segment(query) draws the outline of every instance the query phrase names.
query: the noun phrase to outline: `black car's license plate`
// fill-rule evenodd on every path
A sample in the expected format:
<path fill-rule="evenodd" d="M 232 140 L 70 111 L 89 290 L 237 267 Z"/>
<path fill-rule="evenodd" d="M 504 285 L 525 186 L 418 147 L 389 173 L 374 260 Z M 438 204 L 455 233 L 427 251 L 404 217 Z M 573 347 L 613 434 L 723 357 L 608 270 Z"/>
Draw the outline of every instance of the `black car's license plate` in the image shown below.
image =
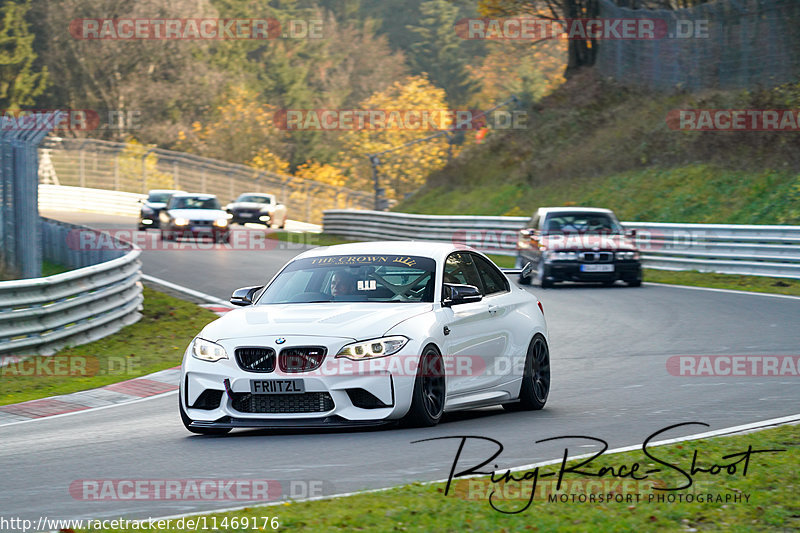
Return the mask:
<path fill-rule="evenodd" d="M 251 394 L 300 394 L 305 392 L 304 379 L 290 379 L 286 380 L 250 380 Z"/>

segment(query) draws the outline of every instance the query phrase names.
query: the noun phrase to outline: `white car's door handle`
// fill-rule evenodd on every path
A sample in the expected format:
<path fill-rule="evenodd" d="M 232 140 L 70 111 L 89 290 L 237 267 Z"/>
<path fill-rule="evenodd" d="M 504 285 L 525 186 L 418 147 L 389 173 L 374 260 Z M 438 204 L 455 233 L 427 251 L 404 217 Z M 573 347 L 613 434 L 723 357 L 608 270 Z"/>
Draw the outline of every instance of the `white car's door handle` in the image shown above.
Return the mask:
<path fill-rule="evenodd" d="M 488 312 L 493 315 L 496 314 L 499 309 L 499 306 L 489 305 L 488 308 Z"/>

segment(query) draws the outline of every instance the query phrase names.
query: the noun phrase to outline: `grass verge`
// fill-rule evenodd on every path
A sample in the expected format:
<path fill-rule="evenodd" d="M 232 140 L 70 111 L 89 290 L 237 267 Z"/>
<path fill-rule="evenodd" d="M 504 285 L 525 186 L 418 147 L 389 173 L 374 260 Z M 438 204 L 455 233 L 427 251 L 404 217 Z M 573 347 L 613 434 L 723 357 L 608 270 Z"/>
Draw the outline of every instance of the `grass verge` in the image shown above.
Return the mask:
<path fill-rule="evenodd" d="M 287 242 L 295 244 L 302 244 L 310 246 L 329 246 L 339 244 L 344 244 L 358 241 L 347 240 L 341 236 L 323 233 L 309 233 L 287 232 L 273 232 L 267 234 L 267 238 L 274 239 L 283 242 Z"/>
<path fill-rule="evenodd" d="M 643 481 L 565 473 L 560 492 L 554 488 L 560 465 L 541 467 L 536 491 L 531 495 L 532 481 L 493 484 L 487 477 L 455 481 L 446 497 L 444 483 L 409 485 L 380 492 L 327 500 L 247 508 L 240 511 L 205 515 L 206 524 L 217 523 L 216 531 L 251 530 L 253 524 L 270 532 L 269 519 L 276 517 L 282 531 L 440 531 L 444 532 L 557 531 L 751 531 L 798 530 L 800 526 L 800 500 L 797 489 L 800 482 L 800 426 L 793 425 L 741 435 L 700 440 L 647 449 L 658 459 L 687 471 L 691 470 L 693 453 L 697 451 L 697 466 L 707 469 L 714 465 L 728 465 L 742 458 L 723 458 L 749 450 L 787 450 L 779 452 L 753 454 L 743 476 L 744 461 L 738 462 L 734 473 L 695 473 L 691 488 L 674 492 L 656 491 L 653 487 L 680 487 L 687 479 L 675 470 L 657 464 L 639 451 L 603 456 L 582 467 L 583 471 L 597 474 L 601 467 L 612 467 L 620 473 L 620 466 L 640 463 L 639 475 L 649 469 L 662 468 Z M 523 510 L 530 498 L 530 507 L 516 514 L 504 514 L 491 507 L 487 496 L 494 490 L 493 506 L 507 512 Z M 121 532 L 149 530 L 145 524 L 142 528 L 105 530 Z M 173 519 L 171 532 L 181 530 Z M 547 472 L 555 472 L 557 476 L 542 478 Z M 660 501 L 659 495 L 676 499 Z M 459 441 L 453 440 L 453 455 Z M 514 477 L 521 480 L 523 473 L 517 472 Z M 184 518 L 183 530 L 189 529 Z M 231 527 L 235 517 L 238 527 Z"/>
<path fill-rule="evenodd" d="M 217 318 L 215 314 L 196 305 L 145 287 L 142 317 L 139 321 L 105 338 L 84 345 L 62 349 L 54 356 L 37 356 L 16 364 L 0 367 L 0 405 L 4 405 L 86 390 L 137 377 L 179 365 L 185 348 L 194 336 L 208 323 Z"/>
<path fill-rule="evenodd" d="M 706 273 L 691 271 L 680 272 L 651 269 L 645 269 L 643 276 L 645 282 L 693 286 L 726 289 L 800 296 L 800 280 L 755 276 Z"/>

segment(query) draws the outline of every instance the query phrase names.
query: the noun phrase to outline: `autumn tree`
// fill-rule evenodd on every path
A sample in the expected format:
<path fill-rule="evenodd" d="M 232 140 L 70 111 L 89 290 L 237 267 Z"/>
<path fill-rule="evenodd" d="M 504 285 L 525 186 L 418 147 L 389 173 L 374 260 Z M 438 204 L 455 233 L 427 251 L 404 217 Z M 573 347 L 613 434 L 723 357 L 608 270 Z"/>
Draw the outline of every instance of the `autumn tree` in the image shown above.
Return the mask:
<path fill-rule="evenodd" d="M 36 98 L 44 91 L 48 80 L 48 73 L 46 67 L 39 72 L 35 72 L 34 63 L 37 57 L 33 47 L 34 37 L 25 18 L 30 9 L 30 0 L 6 0 L 0 9 L 0 109 L 17 109 L 21 106 L 33 106 Z"/>
<path fill-rule="evenodd" d="M 481 80 L 481 89 L 474 99 L 482 103 L 499 101 L 513 94 L 518 97 L 523 105 L 529 104 L 548 94 L 564 82 L 564 69 L 566 65 L 567 44 L 562 40 L 551 40 L 534 45 L 526 42 L 512 41 L 498 41 L 489 43 L 489 54 L 477 65 L 468 67 L 473 77 Z"/>
<path fill-rule="evenodd" d="M 178 135 L 180 149 L 200 154 L 209 157 L 242 163 L 261 169 L 284 174 L 289 170 L 289 164 L 284 156 L 288 150 L 285 132 L 277 128 L 274 121 L 276 107 L 261 102 L 255 91 L 240 85 L 230 87 L 215 104 L 214 109 L 207 114 L 206 120 L 194 123 L 186 130 L 181 130 Z"/>
<path fill-rule="evenodd" d="M 429 173 L 445 166 L 448 156 L 447 140 L 444 135 L 435 140 L 416 143 L 380 157 L 381 187 L 386 189 L 386 198 L 401 199 L 421 186 Z M 384 151 L 422 138 L 436 131 L 414 128 L 412 123 L 402 121 L 396 122 L 387 121 L 385 128 L 364 128 L 348 132 L 345 137 L 345 150 L 342 156 L 342 164 L 350 174 L 349 185 L 361 190 L 370 190 L 372 186 L 372 175 L 368 155 Z M 367 110 L 415 110 L 428 112 L 438 117 L 437 125 L 444 129 L 453 125 L 449 118 L 445 91 L 433 85 L 424 76 L 412 76 L 394 84 L 386 90 L 377 92 L 362 103 L 360 108 Z"/>
<path fill-rule="evenodd" d="M 134 2 L 118 0 L 33 0 L 31 18 L 36 34 L 45 37 L 37 41 L 37 51 L 53 79 L 58 79 L 39 100 L 39 106 L 51 108 L 90 109 L 100 112 L 105 119 L 105 111 L 113 110 L 119 116 L 125 116 L 130 110 L 140 117 L 136 130 L 126 130 L 123 123 L 120 128 L 89 132 L 92 136 L 121 140 L 130 134 L 161 146 L 172 146 L 179 130 L 187 127 L 209 110 L 213 98 L 236 76 L 215 68 L 207 61 L 214 43 L 206 41 L 134 39 L 130 40 L 81 38 L 80 25 L 70 26 L 71 22 L 86 18 L 142 18 L 147 19 L 201 17 L 215 17 L 217 13 L 210 0 L 138 0 Z"/>

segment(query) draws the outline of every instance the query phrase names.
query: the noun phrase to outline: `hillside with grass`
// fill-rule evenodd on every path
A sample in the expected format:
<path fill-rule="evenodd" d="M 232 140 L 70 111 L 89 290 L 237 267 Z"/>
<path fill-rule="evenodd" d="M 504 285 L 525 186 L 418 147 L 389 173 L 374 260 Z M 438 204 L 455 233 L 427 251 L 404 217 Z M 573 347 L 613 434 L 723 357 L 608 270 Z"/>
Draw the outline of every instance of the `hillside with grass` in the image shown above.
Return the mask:
<path fill-rule="evenodd" d="M 735 91 L 676 92 L 670 95 L 625 88 L 586 72 L 571 79 L 554 92 L 529 109 L 527 129 L 506 132 L 492 131 L 483 144 L 474 146 L 440 171 L 431 175 L 422 189 L 396 207 L 396 211 L 433 214 L 528 215 L 541 206 L 583 205 L 612 208 L 622 220 L 638 221 L 761 224 L 800 224 L 800 132 L 695 132 L 671 130 L 665 121 L 669 111 L 681 109 L 800 109 L 800 83 L 757 92 Z"/>

